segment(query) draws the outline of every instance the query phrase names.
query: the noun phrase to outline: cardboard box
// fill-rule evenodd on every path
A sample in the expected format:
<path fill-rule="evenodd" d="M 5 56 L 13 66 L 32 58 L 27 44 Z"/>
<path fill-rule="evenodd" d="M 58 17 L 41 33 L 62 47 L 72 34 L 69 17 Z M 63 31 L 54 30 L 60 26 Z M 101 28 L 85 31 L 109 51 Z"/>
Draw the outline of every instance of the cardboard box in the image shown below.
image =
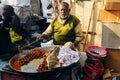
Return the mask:
<path fill-rule="evenodd" d="M 102 45 L 104 48 L 115 49 L 120 49 L 120 23 L 106 22 L 102 22 Z"/>
<path fill-rule="evenodd" d="M 120 22 L 120 10 L 114 10 L 116 11 L 112 10 L 109 11 L 105 10 L 100 10 L 99 14 L 98 21 L 105 22 Z"/>
<path fill-rule="evenodd" d="M 102 0 L 105 2 L 120 2 L 120 0 Z"/>
<path fill-rule="evenodd" d="M 120 1 L 119 3 L 117 2 L 107 2 L 104 8 L 106 10 L 120 10 Z"/>
<path fill-rule="evenodd" d="M 120 0 L 102 0 L 101 3 L 102 3 L 101 8 L 105 10 L 120 10 Z"/>

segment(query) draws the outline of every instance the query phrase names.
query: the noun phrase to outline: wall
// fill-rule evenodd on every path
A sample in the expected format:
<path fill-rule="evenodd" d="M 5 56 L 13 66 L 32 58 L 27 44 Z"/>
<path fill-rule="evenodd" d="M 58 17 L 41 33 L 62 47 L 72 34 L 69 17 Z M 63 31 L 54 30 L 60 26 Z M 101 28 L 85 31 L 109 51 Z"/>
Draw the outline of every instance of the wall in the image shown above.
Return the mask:
<path fill-rule="evenodd" d="M 95 45 L 102 46 L 102 26 L 101 22 L 97 21 L 97 19 L 99 15 L 99 10 L 96 8 L 100 7 L 97 5 L 101 4 L 99 2 L 95 4 L 93 1 L 80 1 L 82 2 L 78 1 L 78 3 L 75 3 L 75 5 L 73 9 L 74 9 L 72 13 L 73 14 L 77 16 L 80 20 L 82 25 L 83 33 L 85 33 L 86 39 L 87 40 L 83 42 L 85 43 L 85 42 L 87 43 L 86 46 L 91 45 Z M 86 33 L 89 33 L 88 36 Z"/>
<path fill-rule="evenodd" d="M 119 21 L 120 23 L 120 11 L 118 10 L 106 10 L 102 8 L 104 7 L 101 7 L 101 1 L 95 2 L 95 3 L 94 5 L 93 1 L 78 1 L 78 3 L 75 3 L 75 5 L 73 9 L 74 9 L 72 13 L 73 14 L 77 16 L 81 21 L 83 32 L 89 32 L 89 33 L 93 32 L 93 34 L 88 34 L 87 39 L 87 45 L 85 46 L 90 45 L 96 45 L 101 46 L 105 48 L 120 49 L 119 44 L 119 39 L 120 37 L 118 35 L 120 34 L 119 31 L 119 27 L 116 26 L 120 26 Z M 105 30 L 105 22 L 108 22 L 106 26 L 109 29 Z M 94 34 L 95 32 L 95 36 Z M 116 38 L 115 36 L 116 34 Z M 86 34 L 85 35 L 86 37 Z"/>

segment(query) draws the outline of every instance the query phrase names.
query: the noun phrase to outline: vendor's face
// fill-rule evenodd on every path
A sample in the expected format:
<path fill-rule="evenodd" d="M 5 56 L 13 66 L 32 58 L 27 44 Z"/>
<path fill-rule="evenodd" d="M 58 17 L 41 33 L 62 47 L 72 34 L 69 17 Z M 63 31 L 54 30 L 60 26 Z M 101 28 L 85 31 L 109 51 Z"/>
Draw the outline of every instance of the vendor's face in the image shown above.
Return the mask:
<path fill-rule="evenodd" d="M 64 6 L 60 5 L 59 8 L 59 14 L 61 19 L 66 19 L 69 14 L 70 10 L 70 9 Z"/>

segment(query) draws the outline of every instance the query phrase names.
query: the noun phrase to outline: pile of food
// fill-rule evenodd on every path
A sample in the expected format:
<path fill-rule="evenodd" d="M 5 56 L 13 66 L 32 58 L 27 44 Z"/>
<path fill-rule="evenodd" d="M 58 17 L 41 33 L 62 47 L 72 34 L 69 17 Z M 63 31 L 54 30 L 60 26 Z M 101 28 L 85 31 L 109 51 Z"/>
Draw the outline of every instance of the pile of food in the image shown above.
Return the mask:
<path fill-rule="evenodd" d="M 71 48 L 67 46 L 64 46 L 60 47 L 55 47 L 51 50 L 47 50 L 42 48 L 35 48 L 30 51 L 26 53 L 25 52 L 23 56 L 18 56 L 20 55 L 15 56 L 10 59 L 10 67 L 17 71 L 28 72 L 44 72 L 48 70 L 50 70 L 57 67 L 61 67 L 68 66 L 73 63 L 77 62 L 79 60 L 79 56 L 77 51 L 74 51 L 70 49 Z M 19 53 L 22 54 L 24 53 Z"/>

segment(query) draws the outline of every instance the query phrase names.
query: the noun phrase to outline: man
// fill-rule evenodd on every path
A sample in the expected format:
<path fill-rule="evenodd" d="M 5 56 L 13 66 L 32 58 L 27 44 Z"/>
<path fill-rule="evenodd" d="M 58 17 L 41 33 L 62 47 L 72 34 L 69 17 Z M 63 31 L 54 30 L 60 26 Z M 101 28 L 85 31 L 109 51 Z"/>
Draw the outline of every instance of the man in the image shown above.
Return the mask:
<path fill-rule="evenodd" d="M 83 38 L 82 30 L 80 24 L 80 20 L 76 17 L 70 14 L 68 13 L 70 13 L 69 4 L 66 2 L 61 2 L 59 6 L 59 16 L 58 16 L 55 18 L 53 20 L 48 27 L 42 34 L 40 38 L 44 38 L 43 39 L 48 37 L 49 36 L 53 33 L 53 43 L 56 45 L 63 45 L 67 42 L 74 42 L 74 45 L 77 46 L 78 44 Z"/>
<path fill-rule="evenodd" d="M 20 29 L 21 29 L 20 25 L 20 21 L 19 17 L 15 14 L 14 9 L 12 6 L 8 5 L 4 5 L 3 10 L 3 28 L 4 26 L 7 30 L 8 27 L 8 30 L 11 26 L 17 33 L 20 33 Z"/>
<path fill-rule="evenodd" d="M 53 17 L 57 16 L 58 12 L 58 6 L 61 1 L 62 0 L 40 0 L 42 6 L 41 6 L 43 14 L 44 17 L 47 18 L 55 18 Z"/>
<path fill-rule="evenodd" d="M 20 28 L 21 30 L 20 25 L 20 21 L 19 17 L 15 14 L 13 7 L 9 5 L 4 5 L 3 8 L 3 20 L 2 29 L 0 29 L 0 39 L 1 37 L 0 42 L 0 53 L 9 53 L 11 50 L 11 46 L 10 48 L 11 42 L 9 31 L 10 27 L 12 27 L 16 33 L 17 32 L 19 34 L 21 34 Z"/>
<path fill-rule="evenodd" d="M 31 9 L 32 11 L 31 7 L 30 0 L 21 0 L 23 1 L 19 0 L 1 0 L 1 4 L 4 5 L 11 5 L 14 9 L 15 13 L 19 16 L 20 20 L 20 23 L 25 24 L 28 18 L 29 15 L 30 17 L 32 13 Z"/>
<path fill-rule="evenodd" d="M 41 16 L 43 16 L 43 18 L 39 24 L 40 26 L 41 31 L 43 32 L 48 26 L 53 17 L 52 15 L 53 13 L 52 1 L 50 0 L 40 0 L 41 5 L 40 3 Z"/>
<path fill-rule="evenodd" d="M 59 3 L 63 0 L 52 0 L 52 5 L 54 10 L 53 13 L 53 17 L 58 16 L 58 11 Z"/>
<path fill-rule="evenodd" d="M 50 0 L 39 0 L 41 1 L 42 9 L 43 17 L 47 18 L 51 17 L 52 18 L 53 9 L 51 3 L 52 5 L 52 1 Z"/>

